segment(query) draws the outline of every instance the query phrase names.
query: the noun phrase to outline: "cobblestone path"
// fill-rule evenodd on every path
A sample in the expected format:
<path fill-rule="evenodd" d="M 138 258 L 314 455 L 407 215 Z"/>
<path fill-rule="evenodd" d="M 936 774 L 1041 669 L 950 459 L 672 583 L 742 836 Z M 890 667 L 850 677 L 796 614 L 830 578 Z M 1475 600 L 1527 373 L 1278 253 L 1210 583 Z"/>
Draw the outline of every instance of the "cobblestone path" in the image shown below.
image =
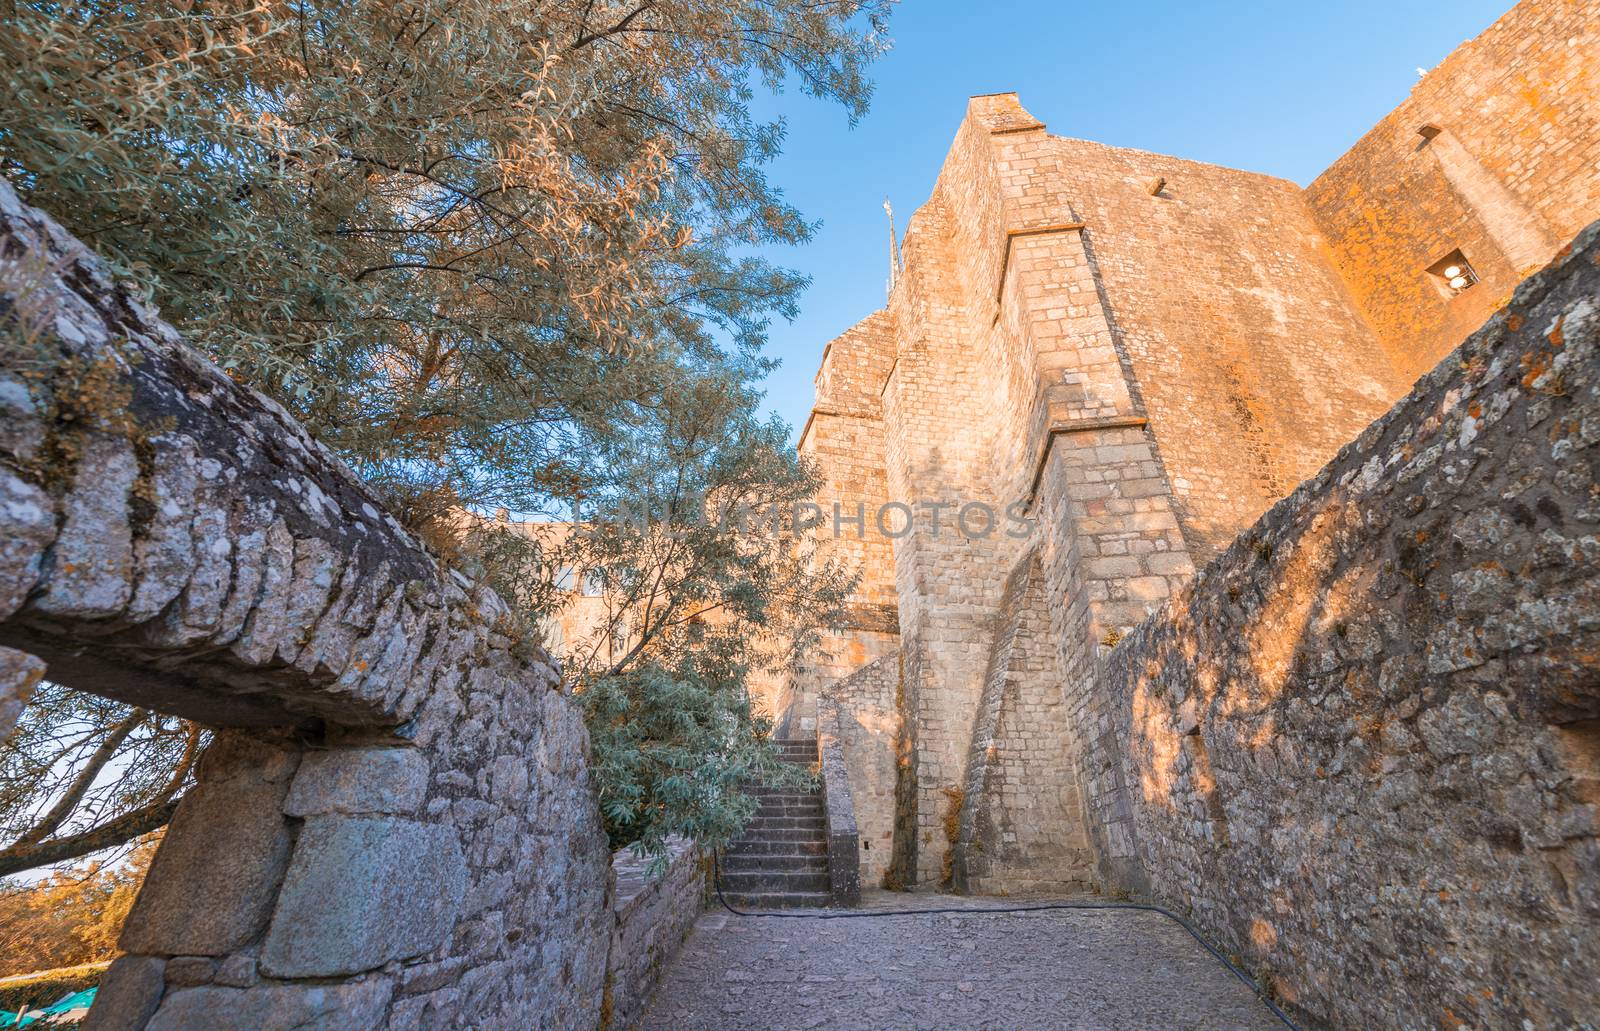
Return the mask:
<path fill-rule="evenodd" d="M 638 1027 L 650 1031 L 732 1031 L 736 1029 L 896 1029 L 1030 1031 L 1037 1029 L 1270 1029 L 1283 1027 L 1251 993 L 1172 920 L 1151 912 L 1105 911 L 901 916 L 837 920 L 745 918 L 715 907 L 703 915 L 666 974 Z M 998 907 L 1039 901 L 873 893 L 864 908 Z"/>

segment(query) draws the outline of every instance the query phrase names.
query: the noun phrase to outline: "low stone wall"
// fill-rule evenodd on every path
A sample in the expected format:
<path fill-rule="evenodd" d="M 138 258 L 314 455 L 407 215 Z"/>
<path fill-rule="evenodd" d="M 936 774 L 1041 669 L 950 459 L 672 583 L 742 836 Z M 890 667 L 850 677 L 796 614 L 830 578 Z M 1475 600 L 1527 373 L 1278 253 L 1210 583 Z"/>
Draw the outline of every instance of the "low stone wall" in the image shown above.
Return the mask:
<path fill-rule="evenodd" d="M 687 839 L 671 840 L 665 868 L 651 872 L 652 860 L 626 848 L 614 854 L 612 868 L 616 877 L 612 908 L 614 918 L 601 1028 L 627 1029 L 639 1017 L 662 973 L 704 909 L 709 884 L 703 854 Z"/>
<path fill-rule="evenodd" d="M 451 571 L 393 519 L 348 468 L 271 400 L 239 384 L 192 349 L 97 258 L 0 180 L 0 685 L 0 718 L 8 718 L 37 677 L 212 725 L 218 733 L 171 820 L 85 1026 L 93 1031 L 155 1029 L 524 1027 L 590 1029 L 599 1020 L 610 922 L 606 908 L 607 846 L 587 765 L 587 732 L 548 654 L 524 637 L 497 595 Z"/>
<path fill-rule="evenodd" d="M 1271 510 L 1166 606 L 1111 652 L 1100 679 L 1101 723 L 1115 733 L 1092 738 L 1091 764 L 1122 767 L 1148 887 L 1189 907 L 1200 926 L 1244 957 L 1279 993 L 1316 1019 L 1346 1027 L 1569 1027 L 1593 1023 L 1600 958 L 1600 432 L 1600 230 L 1593 228 L 1316 477 Z"/>
<path fill-rule="evenodd" d="M 847 771 L 859 846 L 860 884 L 879 887 L 891 862 L 896 812 L 896 749 L 901 730 L 901 719 L 897 704 L 901 658 L 898 653 L 878 660 L 826 688 L 818 709 L 826 713 Z"/>
<path fill-rule="evenodd" d="M 827 855 L 831 904 L 838 907 L 859 906 L 861 886 L 859 834 L 847 767 L 839 738 L 840 713 L 835 705 L 825 704 L 819 707 L 818 746 L 821 788 L 824 805 Z"/>

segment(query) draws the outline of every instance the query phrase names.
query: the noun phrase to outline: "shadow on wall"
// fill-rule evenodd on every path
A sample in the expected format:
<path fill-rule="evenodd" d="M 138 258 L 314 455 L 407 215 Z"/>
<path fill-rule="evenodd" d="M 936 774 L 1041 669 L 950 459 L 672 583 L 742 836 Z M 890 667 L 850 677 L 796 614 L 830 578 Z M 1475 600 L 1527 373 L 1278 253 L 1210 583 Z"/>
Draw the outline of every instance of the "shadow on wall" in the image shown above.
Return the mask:
<path fill-rule="evenodd" d="M 1333 1025 L 1570 1026 L 1592 1019 L 1600 949 L 1600 555 L 1600 224 L 1596 224 L 1318 475 L 1276 506 L 1108 656 L 1102 687 L 1130 781 L 1143 865 L 1157 893 L 1187 901 L 1201 924 L 1249 957 L 1286 999 Z"/>

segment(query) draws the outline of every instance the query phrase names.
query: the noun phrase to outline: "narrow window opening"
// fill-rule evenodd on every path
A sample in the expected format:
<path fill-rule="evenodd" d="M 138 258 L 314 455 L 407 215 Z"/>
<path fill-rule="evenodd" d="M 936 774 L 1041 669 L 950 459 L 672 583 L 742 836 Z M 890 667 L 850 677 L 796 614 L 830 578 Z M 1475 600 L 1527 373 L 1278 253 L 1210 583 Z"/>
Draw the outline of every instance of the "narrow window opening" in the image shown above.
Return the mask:
<path fill-rule="evenodd" d="M 1442 129 L 1436 125 L 1429 123 L 1418 128 L 1417 133 L 1422 138 L 1424 142 L 1430 142 L 1442 133 Z"/>
<path fill-rule="evenodd" d="M 1456 249 L 1432 265 L 1426 271 L 1445 297 L 1452 297 L 1470 288 L 1478 282 L 1478 276 L 1466 257 L 1460 249 Z"/>

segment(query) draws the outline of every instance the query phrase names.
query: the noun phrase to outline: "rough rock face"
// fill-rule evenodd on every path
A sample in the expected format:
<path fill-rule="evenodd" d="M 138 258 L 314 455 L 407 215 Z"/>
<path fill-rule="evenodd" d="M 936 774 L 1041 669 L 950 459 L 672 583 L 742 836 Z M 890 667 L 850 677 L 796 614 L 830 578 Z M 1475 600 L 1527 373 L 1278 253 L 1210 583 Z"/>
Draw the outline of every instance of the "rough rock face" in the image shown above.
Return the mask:
<path fill-rule="evenodd" d="M 1095 784 L 1125 780 L 1143 867 L 1155 891 L 1190 904 L 1198 921 L 1266 973 L 1285 997 L 1335 1026 L 1591 1026 L 1600 973 L 1600 443 L 1600 224 L 1519 289 L 1510 303 L 1326 467 L 1273 509 L 1108 656 L 1095 721 L 1115 733 L 1090 739 Z"/>
<path fill-rule="evenodd" d="M 502 601 L 447 573 L 384 511 L 347 469 L 270 400 L 238 384 L 190 349 L 80 244 L 0 182 L 0 315 L 6 342 L 0 369 L 0 717 L 7 730 L 39 671 L 67 685 L 223 727 L 157 856 L 89 1025 L 98 1028 L 242 1028 L 589 1027 L 598 1022 L 611 921 L 605 898 L 609 859 L 587 771 L 585 730 L 547 655 L 510 637 Z"/>

